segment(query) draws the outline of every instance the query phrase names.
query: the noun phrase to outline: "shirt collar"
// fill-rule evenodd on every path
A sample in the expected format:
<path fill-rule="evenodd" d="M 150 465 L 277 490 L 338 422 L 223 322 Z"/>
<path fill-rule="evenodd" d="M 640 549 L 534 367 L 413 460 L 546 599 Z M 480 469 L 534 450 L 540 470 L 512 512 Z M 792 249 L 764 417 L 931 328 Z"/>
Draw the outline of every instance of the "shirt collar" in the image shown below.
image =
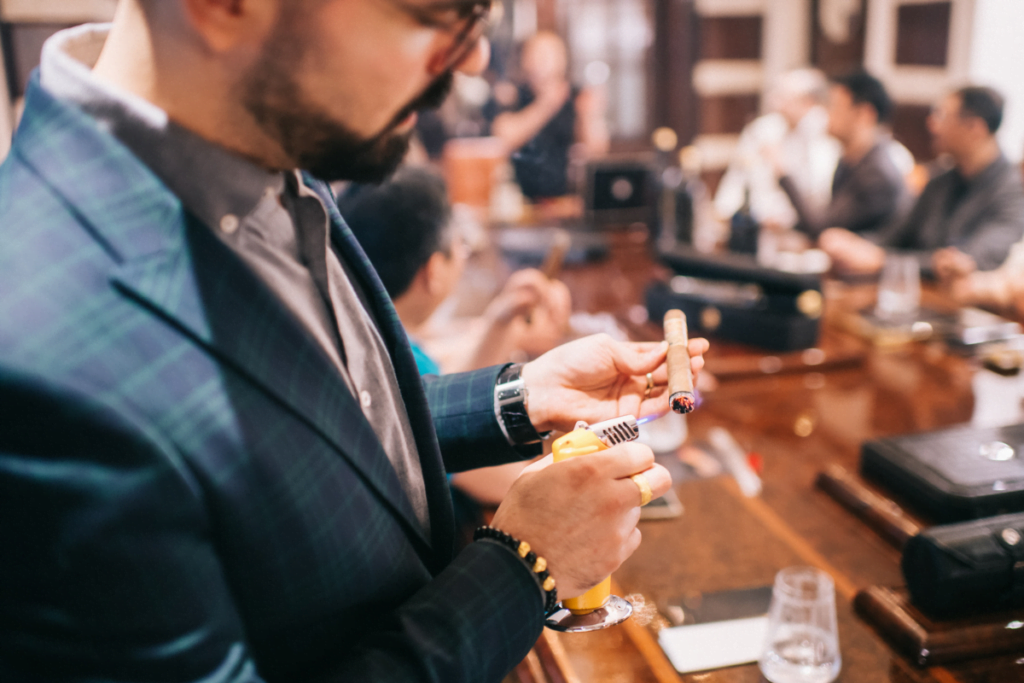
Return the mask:
<path fill-rule="evenodd" d="M 962 174 L 957 166 L 953 166 L 953 171 L 960 182 L 969 187 L 986 187 L 995 181 L 995 178 L 1001 174 L 1009 163 L 1005 156 L 1000 152 L 996 159 L 983 169 L 972 177 L 968 178 Z"/>
<path fill-rule="evenodd" d="M 280 194 L 284 186 L 283 174 L 269 171 L 206 140 L 171 121 L 165 111 L 144 99 L 97 78 L 92 72 L 110 30 L 110 24 L 88 24 L 59 32 L 49 39 L 43 47 L 40 71 L 41 85 L 54 96 L 73 103 L 95 118 L 101 126 L 121 141 L 167 185 L 187 210 L 209 226 L 217 226 L 225 215 L 243 217 L 252 212 L 268 189 Z"/>

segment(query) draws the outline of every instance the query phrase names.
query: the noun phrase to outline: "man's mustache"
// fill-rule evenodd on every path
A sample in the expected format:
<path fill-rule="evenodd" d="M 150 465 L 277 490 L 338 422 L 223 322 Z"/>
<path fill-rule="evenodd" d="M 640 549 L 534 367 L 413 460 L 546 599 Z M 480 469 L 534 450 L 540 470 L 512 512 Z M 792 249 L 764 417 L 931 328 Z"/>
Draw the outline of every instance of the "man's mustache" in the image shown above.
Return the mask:
<path fill-rule="evenodd" d="M 454 82 L 454 72 L 449 70 L 439 77 L 419 96 L 399 112 L 390 125 L 389 129 L 396 127 L 410 115 L 420 111 L 438 109 L 444 102 L 451 92 Z"/>

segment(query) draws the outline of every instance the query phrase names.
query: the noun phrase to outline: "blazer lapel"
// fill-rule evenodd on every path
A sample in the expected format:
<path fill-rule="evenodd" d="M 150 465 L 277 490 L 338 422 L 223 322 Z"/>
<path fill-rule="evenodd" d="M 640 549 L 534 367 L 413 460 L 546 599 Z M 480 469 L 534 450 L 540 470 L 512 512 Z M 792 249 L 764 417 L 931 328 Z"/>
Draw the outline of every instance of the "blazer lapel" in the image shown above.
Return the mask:
<path fill-rule="evenodd" d="M 394 470 L 361 409 L 326 356 L 247 266 L 205 226 L 187 215 L 176 198 L 134 155 L 76 107 L 60 102 L 34 84 L 26 95 L 26 114 L 12 150 L 54 186 L 78 212 L 84 224 L 107 249 L 115 263 L 111 278 L 116 287 L 185 331 L 216 356 L 252 380 L 317 431 L 351 462 L 405 525 L 423 557 L 430 558 L 429 545 Z"/>
<path fill-rule="evenodd" d="M 447 478 L 426 396 L 408 339 L 390 297 L 368 258 L 342 217 L 330 189 L 322 182 L 306 177 L 306 184 L 317 193 L 329 210 L 333 246 L 357 279 L 371 305 L 371 314 L 377 323 L 383 340 L 390 354 L 419 452 L 428 499 L 431 520 L 432 542 L 439 568 L 447 565 L 453 555 L 454 543 L 454 516 Z"/>

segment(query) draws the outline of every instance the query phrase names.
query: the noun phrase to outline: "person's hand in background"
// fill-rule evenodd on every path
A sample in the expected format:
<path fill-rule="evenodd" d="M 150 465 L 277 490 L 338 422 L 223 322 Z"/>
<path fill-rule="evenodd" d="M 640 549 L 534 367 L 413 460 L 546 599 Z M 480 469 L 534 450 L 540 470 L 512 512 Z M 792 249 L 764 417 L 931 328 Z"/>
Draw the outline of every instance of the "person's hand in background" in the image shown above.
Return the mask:
<path fill-rule="evenodd" d="M 832 227 L 824 231 L 819 238 L 819 248 L 826 252 L 831 259 L 835 270 L 840 273 L 855 275 L 867 275 L 879 272 L 885 264 L 885 253 L 884 249 L 865 239 L 843 228 Z"/>
<path fill-rule="evenodd" d="M 571 309 L 571 298 L 567 287 L 562 282 L 549 279 L 537 269 L 524 269 L 514 272 L 500 292 L 487 307 L 484 313 L 485 330 L 474 356 L 473 367 L 482 367 L 507 361 L 516 356 L 536 357 L 565 341 Z"/>

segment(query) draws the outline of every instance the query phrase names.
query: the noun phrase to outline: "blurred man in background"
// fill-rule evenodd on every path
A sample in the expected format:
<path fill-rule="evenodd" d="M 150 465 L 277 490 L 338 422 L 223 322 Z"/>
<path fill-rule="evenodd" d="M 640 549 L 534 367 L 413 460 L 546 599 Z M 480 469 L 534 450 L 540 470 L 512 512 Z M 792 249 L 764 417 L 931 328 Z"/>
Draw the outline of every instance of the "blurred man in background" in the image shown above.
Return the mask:
<path fill-rule="evenodd" d="M 441 368 L 416 342 L 416 333 L 455 289 L 466 263 L 469 248 L 453 226 L 444 179 L 426 168 L 406 167 L 384 185 L 354 187 L 338 202 L 342 213 L 381 278 L 410 337 L 412 349 L 421 375 L 441 374 Z M 463 355 L 461 366 L 447 368 L 449 372 L 473 370 L 508 361 L 526 346 L 541 353 L 564 341 L 572 304 L 566 285 L 531 268 L 515 272 L 483 314 L 484 332 Z M 523 463 L 513 463 L 451 475 L 452 484 L 478 504 L 494 506 L 500 503 L 523 468 Z M 455 498 L 457 521 L 479 523 L 476 510 Z M 547 348 L 537 348 L 537 339 L 547 339 Z"/>
<path fill-rule="evenodd" d="M 568 57 L 565 43 L 557 34 L 541 30 L 522 45 L 521 70 L 524 83 L 517 87 L 502 84 L 496 87 L 495 100 L 490 108 L 493 117 L 492 134 L 503 141 L 511 153 L 517 180 L 525 196 L 531 200 L 565 195 L 570 192 L 568 173 L 571 149 L 578 149 L 582 158 L 600 157 L 608 152 L 610 141 L 605 115 L 606 104 L 604 92 L 597 88 L 579 89 L 568 81 Z"/>
<path fill-rule="evenodd" d="M 890 148 L 893 140 L 884 126 L 892 116 L 893 104 L 883 84 L 868 73 L 860 71 L 833 79 L 829 90 L 828 131 L 842 146 L 842 155 L 834 174 L 830 201 L 823 211 L 816 210 L 814 203 L 806 200 L 792 177 L 780 169 L 779 183 L 795 208 L 798 218 L 795 228 L 816 239 L 828 227 L 840 227 L 855 233 L 868 233 L 885 227 L 898 218 L 906 205 L 907 193 L 903 174 L 896 168 Z"/>
<path fill-rule="evenodd" d="M 754 120 L 744 128 L 730 164 L 715 196 L 715 209 L 721 218 L 728 219 L 744 205 L 748 191 L 751 214 L 759 223 L 785 228 L 793 227 L 798 221 L 797 212 L 777 180 L 777 167 L 788 177 L 792 186 L 799 192 L 806 210 L 816 213 L 824 212 L 828 205 L 834 172 L 840 155 L 839 145 L 827 134 L 828 116 L 824 106 L 828 89 L 827 81 L 820 71 L 801 68 L 783 75 L 768 95 L 769 113 Z"/>
<path fill-rule="evenodd" d="M 995 135 L 1002 123 L 1004 99 L 997 91 L 986 87 L 965 87 L 945 97 L 934 110 L 928 121 L 936 153 L 948 155 L 954 166 L 930 181 L 907 218 L 878 233 L 869 240 L 842 229 L 826 230 L 819 243 L 832 258 L 838 270 L 850 273 L 876 273 L 884 266 L 886 248 L 910 251 L 917 255 L 924 273 L 941 275 L 945 271 L 992 270 L 1004 262 L 1011 246 L 1024 235 L 1024 192 L 1019 171 L 1002 154 Z"/>
<path fill-rule="evenodd" d="M 437 309 L 453 292 L 464 270 L 469 248 L 451 220 L 452 213 L 443 179 L 433 171 L 419 167 L 404 167 L 394 178 L 379 186 L 356 186 L 339 199 L 340 210 L 374 266 L 393 301 L 404 327 L 413 340 L 413 350 L 423 374 L 437 374 L 441 368 L 414 342 L 418 332 Z M 448 372 L 471 370 L 508 361 L 527 348 L 533 356 L 545 352 L 564 340 L 571 311 L 571 298 L 564 283 L 546 278 L 539 270 L 527 269 L 515 272 L 483 312 L 484 332 L 457 366 L 445 367 Z M 537 339 L 547 339 L 546 347 L 537 347 Z"/>

